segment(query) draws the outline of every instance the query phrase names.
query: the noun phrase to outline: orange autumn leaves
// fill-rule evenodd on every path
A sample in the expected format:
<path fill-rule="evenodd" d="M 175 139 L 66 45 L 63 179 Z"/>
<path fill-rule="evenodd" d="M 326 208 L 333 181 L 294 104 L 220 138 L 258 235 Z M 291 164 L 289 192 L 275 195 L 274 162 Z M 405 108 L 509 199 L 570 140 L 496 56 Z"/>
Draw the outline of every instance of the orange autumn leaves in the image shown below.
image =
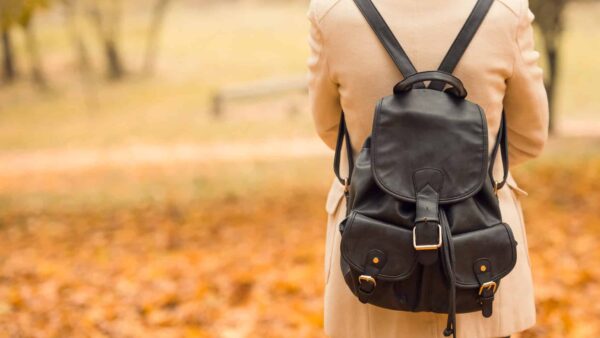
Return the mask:
<path fill-rule="evenodd" d="M 597 337 L 600 333 L 600 307 L 595 300 L 600 299 L 600 272 L 596 268 L 600 262 L 600 246 L 596 243 L 600 236 L 600 159 L 597 155 L 587 154 L 577 161 L 559 161 L 533 167 L 529 170 L 519 171 L 519 179 L 532 195 L 523 200 L 533 270 L 538 311 L 538 326 L 523 336 L 528 337 Z"/>
<path fill-rule="evenodd" d="M 321 192 L 314 198 L 303 192 L 291 192 L 287 199 L 258 198 L 250 204 L 240 198 L 169 205 L 151 204 L 124 209 L 106 210 L 48 210 L 32 213 L 20 210 L 2 210 L 0 233 L 4 243 L 0 251 L 0 336 L 53 337 L 277 337 L 285 336 L 304 337 L 318 336 L 322 322 L 322 222 Z M 302 203 L 313 200 L 308 206 Z"/>
<path fill-rule="evenodd" d="M 265 177 L 243 180 L 244 184 L 254 186 L 213 197 L 187 198 L 180 189 L 196 184 L 198 189 L 210 189 L 204 185 L 213 178 L 196 177 L 184 170 L 177 171 L 180 180 L 174 183 L 162 178 L 163 172 L 139 175 L 140 179 L 173 186 L 165 198 L 135 198 L 126 203 L 106 204 L 82 203 L 76 207 L 61 207 L 47 201 L 59 198 L 70 199 L 79 194 L 77 188 L 64 189 L 70 177 L 48 177 L 51 187 L 40 187 L 39 200 L 47 202 L 27 204 L 4 194 L 0 212 L 0 337 L 322 337 L 323 249 L 326 217 L 323 207 L 327 186 L 326 180 L 313 181 L 307 173 L 322 173 L 329 168 L 329 161 L 320 158 L 313 160 L 323 164 L 306 167 L 301 160 L 269 172 L 270 162 L 256 166 Z M 600 308 L 594 300 L 600 299 L 600 274 L 596 269 L 600 256 L 597 240 L 600 236 L 600 222 L 597 209 L 600 205 L 600 157 L 587 156 L 565 161 L 542 161 L 518 170 L 516 178 L 531 196 L 523 199 L 538 305 L 538 325 L 521 337 L 593 337 L 600 333 Z M 93 188 L 99 173 L 93 172 L 94 178 L 76 177 L 89 189 Z M 107 176 L 112 180 L 117 173 L 110 172 Z"/>

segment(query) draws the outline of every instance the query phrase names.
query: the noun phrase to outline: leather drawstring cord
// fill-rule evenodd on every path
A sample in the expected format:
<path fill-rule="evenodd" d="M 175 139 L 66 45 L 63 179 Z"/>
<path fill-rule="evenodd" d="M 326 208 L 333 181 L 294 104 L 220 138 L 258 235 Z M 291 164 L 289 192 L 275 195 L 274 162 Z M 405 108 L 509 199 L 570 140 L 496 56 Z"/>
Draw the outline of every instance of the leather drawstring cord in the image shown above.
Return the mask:
<path fill-rule="evenodd" d="M 448 284 L 449 288 L 447 325 L 443 333 L 447 337 L 451 335 L 456 338 L 456 287 L 454 247 L 448 222 L 445 212 L 442 210 L 440 213 L 440 219 L 443 231 L 443 243 L 442 247 L 443 261 L 443 267 L 448 279 Z"/>

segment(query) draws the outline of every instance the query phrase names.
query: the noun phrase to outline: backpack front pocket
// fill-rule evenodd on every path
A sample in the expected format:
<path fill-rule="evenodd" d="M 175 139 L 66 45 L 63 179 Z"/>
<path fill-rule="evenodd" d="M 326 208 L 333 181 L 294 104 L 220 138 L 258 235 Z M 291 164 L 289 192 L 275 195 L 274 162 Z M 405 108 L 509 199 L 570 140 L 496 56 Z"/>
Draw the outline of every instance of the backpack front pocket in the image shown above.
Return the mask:
<path fill-rule="evenodd" d="M 418 262 L 411 229 L 383 222 L 353 211 L 342 223 L 341 254 L 341 264 L 346 283 L 357 297 L 362 301 L 385 308 L 412 311 L 429 311 L 443 313 L 447 311 L 449 289 L 441 258 L 434 264 L 425 266 Z M 455 271 L 458 300 L 456 306 L 457 313 L 477 311 L 481 306 L 480 299 L 482 288 L 482 277 L 487 282 L 486 287 L 498 288 L 501 278 L 505 277 L 513 268 L 516 262 L 516 244 L 511 229 L 503 222 L 477 231 L 453 235 L 452 247 L 455 259 Z"/>
<path fill-rule="evenodd" d="M 389 281 L 397 281 L 407 278 L 417 266 L 416 255 L 412 245 L 412 231 L 408 229 L 379 221 L 354 212 L 347 218 L 341 241 L 342 256 L 350 266 L 359 271 L 366 271 L 368 266 L 374 265 L 380 268 L 378 278 Z M 378 257 L 377 252 L 382 252 Z"/>

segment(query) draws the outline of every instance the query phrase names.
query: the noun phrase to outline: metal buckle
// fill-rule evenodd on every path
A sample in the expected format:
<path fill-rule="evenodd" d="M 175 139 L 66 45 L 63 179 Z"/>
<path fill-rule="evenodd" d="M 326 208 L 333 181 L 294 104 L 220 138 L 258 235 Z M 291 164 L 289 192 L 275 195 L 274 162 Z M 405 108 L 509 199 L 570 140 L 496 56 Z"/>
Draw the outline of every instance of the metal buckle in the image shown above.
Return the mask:
<path fill-rule="evenodd" d="M 344 183 L 344 192 L 346 195 L 349 191 L 349 178 L 345 178 L 343 179 Z"/>
<path fill-rule="evenodd" d="M 496 196 L 498 193 L 499 188 L 498 187 L 499 183 L 497 181 L 493 180 L 493 191 Z"/>
<path fill-rule="evenodd" d="M 437 224 L 438 228 L 438 242 L 437 244 L 433 244 L 417 245 L 416 240 L 416 229 L 417 225 L 416 224 L 413 228 L 413 246 L 417 251 L 432 250 L 436 250 L 442 246 L 442 228 L 440 224 L 439 223 Z M 427 221 L 424 222 L 427 223 Z"/>
<path fill-rule="evenodd" d="M 376 281 L 372 276 L 366 275 L 360 275 L 358 279 L 360 285 L 363 281 L 366 282 L 367 282 L 373 285 L 373 287 L 376 287 Z"/>
<path fill-rule="evenodd" d="M 479 295 L 481 295 L 482 294 L 484 289 L 489 289 L 491 288 L 493 293 L 495 293 L 497 288 L 497 283 L 493 281 L 488 281 L 490 282 L 484 282 L 486 283 L 482 284 L 479 290 Z"/>

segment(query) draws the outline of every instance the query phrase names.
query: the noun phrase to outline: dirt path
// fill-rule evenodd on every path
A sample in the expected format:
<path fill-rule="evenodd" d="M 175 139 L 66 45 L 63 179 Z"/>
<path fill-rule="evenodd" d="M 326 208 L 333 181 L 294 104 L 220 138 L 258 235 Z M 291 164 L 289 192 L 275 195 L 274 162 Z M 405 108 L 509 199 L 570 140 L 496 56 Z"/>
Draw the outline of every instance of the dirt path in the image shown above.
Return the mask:
<path fill-rule="evenodd" d="M 557 136 L 566 137 L 600 137 L 600 121 L 587 119 L 563 119 L 558 121 L 557 128 L 556 132 Z"/>
<path fill-rule="evenodd" d="M 160 145 L 142 144 L 103 149 L 44 150 L 25 152 L 0 152 L 0 176 L 22 175 L 27 173 L 79 171 L 99 167 L 127 167 L 181 162 L 190 163 L 260 160 L 278 158 L 285 159 L 298 158 L 310 156 L 326 156 L 332 153 L 317 138 L 298 138 L 286 140 L 271 140 L 249 143 L 188 144 Z"/>
<path fill-rule="evenodd" d="M 293 139 L 276 139 L 246 143 L 183 144 L 163 145 L 141 144 L 102 149 L 93 148 L 45 150 L 17 152 L 0 152 L 0 177 L 7 177 L 32 173 L 42 173 L 80 171 L 100 167 L 126 167 L 174 163 L 235 162 L 254 160 L 262 160 L 278 158 L 283 159 L 299 158 L 310 156 L 326 156 L 331 155 L 331 151 L 324 146 L 321 141 L 316 138 L 297 138 Z M 561 121 L 557 131 L 557 137 L 600 137 L 600 124 L 583 121 Z"/>

